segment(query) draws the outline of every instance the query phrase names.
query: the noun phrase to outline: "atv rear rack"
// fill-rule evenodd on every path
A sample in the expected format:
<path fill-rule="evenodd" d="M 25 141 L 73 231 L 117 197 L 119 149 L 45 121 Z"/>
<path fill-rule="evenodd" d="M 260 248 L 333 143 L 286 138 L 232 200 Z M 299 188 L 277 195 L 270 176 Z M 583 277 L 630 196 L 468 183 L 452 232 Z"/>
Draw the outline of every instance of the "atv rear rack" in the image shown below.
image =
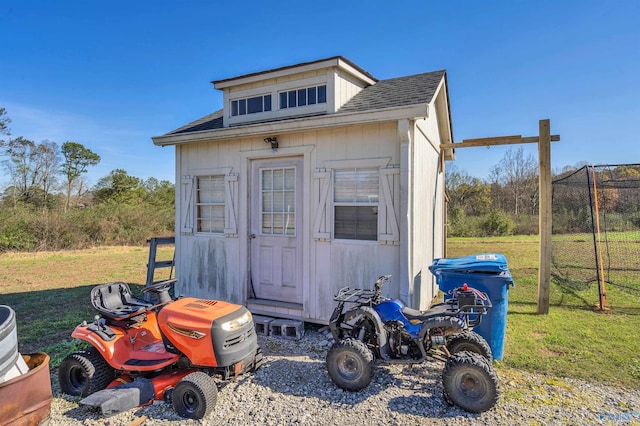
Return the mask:
<path fill-rule="evenodd" d="M 334 297 L 334 301 L 349 303 L 355 303 L 366 304 L 370 303 L 375 295 L 375 290 L 357 289 L 352 289 L 348 287 L 342 287 Z"/>

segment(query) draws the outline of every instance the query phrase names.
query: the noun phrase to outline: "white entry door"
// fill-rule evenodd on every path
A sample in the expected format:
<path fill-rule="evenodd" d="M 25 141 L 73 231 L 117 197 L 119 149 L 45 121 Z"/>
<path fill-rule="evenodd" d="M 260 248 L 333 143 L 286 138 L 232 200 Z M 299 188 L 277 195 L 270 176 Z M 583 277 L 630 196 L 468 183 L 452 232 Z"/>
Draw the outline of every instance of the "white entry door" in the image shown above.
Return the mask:
<path fill-rule="evenodd" d="M 251 223 L 250 245 L 252 286 L 256 298 L 296 303 L 302 303 L 302 164 L 302 157 L 281 158 L 283 159 L 252 160 Z"/>

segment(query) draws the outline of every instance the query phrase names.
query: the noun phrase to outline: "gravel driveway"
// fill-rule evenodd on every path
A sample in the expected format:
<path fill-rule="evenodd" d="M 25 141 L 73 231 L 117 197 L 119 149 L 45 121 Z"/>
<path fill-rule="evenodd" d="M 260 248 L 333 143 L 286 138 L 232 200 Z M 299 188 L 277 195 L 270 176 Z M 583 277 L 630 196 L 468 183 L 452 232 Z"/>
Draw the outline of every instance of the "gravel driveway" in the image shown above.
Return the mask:
<path fill-rule="evenodd" d="M 217 406 L 213 413 L 202 421 L 185 420 L 177 416 L 170 405 L 159 403 L 144 408 L 136 409 L 105 419 L 89 409 L 78 405 L 76 399 L 61 395 L 55 379 L 51 425 L 198 425 L 398 425 L 510 425 L 514 424 L 545 425 L 640 424 L 640 391 L 622 389 L 574 380 L 554 378 L 501 368 L 497 371 L 501 380 L 502 394 L 500 401 L 493 409 L 480 415 L 471 414 L 446 404 L 442 397 L 441 372 L 443 364 L 438 362 L 428 363 L 411 367 L 379 365 L 373 382 L 366 390 L 356 393 L 342 391 L 331 382 L 326 371 L 324 360 L 330 343 L 316 327 L 308 326 L 303 339 L 297 341 L 274 337 L 258 337 L 267 359 L 266 364 L 255 373 L 232 382 L 220 382 Z"/>

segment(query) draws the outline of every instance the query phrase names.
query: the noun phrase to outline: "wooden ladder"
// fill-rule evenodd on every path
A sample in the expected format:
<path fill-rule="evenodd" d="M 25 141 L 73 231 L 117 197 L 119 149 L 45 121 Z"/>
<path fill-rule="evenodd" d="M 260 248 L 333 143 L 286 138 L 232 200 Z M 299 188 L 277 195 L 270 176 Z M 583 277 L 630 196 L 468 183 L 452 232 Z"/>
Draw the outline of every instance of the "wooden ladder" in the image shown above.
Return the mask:
<path fill-rule="evenodd" d="M 146 288 L 156 283 L 165 280 L 154 281 L 155 269 L 164 268 L 170 267 L 171 269 L 168 279 L 170 279 L 175 265 L 175 248 L 173 258 L 170 260 L 156 260 L 157 247 L 160 245 L 175 245 L 175 237 L 161 237 L 159 238 L 151 238 L 146 241 L 150 244 L 149 254 L 149 258 L 147 266 L 147 274 L 145 286 Z M 151 293 L 146 293 L 144 299 L 148 301 Z"/>

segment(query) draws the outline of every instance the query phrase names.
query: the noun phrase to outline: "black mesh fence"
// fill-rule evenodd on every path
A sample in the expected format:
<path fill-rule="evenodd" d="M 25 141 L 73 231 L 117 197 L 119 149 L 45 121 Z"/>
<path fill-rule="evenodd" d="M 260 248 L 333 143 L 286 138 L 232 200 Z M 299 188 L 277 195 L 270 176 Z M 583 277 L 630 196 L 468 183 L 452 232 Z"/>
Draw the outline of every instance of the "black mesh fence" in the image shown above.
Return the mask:
<path fill-rule="evenodd" d="M 640 164 L 627 165 L 610 165 L 588 166 L 559 176 L 553 182 L 553 226 L 552 249 L 552 274 L 554 279 L 565 287 L 578 291 L 592 289 L 596 283 L 599 290 L 603 286 L 607 293 L 614 290 L 618 294 L 627 294 L 635 299 L 640 295 Z"/>

